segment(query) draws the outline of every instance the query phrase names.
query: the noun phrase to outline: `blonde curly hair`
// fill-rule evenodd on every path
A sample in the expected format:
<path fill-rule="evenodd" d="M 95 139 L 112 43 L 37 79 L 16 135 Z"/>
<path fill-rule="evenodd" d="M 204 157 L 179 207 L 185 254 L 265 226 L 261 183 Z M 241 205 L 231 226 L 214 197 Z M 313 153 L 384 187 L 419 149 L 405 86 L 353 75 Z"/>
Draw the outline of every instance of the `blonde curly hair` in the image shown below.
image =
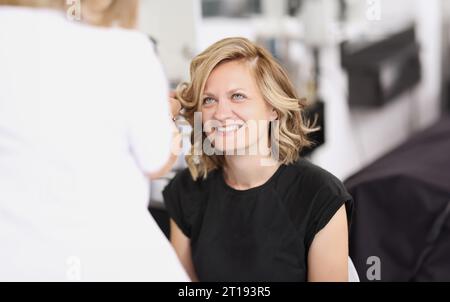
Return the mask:
<path fill-rule="evenodd" d="M 300 99 L 286 73 L 268 51 L 244 38 L 236 37 L 221 40 L 213 44 L 193 59 L 190 68 L 191 82 L 184 82 L 177 87 L 176 96 L 185 109 L 183 115 L 194 129 L 194 113 L 201 111 L 202 97 L 207 80 L 212 71 L 221 63 L 237 60 L 245 62 L 249 65 L 265 101 L 275 109 L 278 115 L 278 148 L 279 152 L 278 159 L 282 164 L 289 164 L 298 160 L 302 148 L 311 146 L 311 142 L 308 138 L 308 133 L 318 130 L 304 120 L 303 113 L 306 103 L 306 99 Z M 190 153 L 185 157 L 192 177 L 195 180 L 200 177 L 206 178 L 209 172 L 225 164 L 224 155 L 207 155 L 203 153 L 199 156 L 194 153 L 206 137 L 203 132 L 201 142 L 195 141 L 193 130 L 191 137 L 192 148 Z"/>

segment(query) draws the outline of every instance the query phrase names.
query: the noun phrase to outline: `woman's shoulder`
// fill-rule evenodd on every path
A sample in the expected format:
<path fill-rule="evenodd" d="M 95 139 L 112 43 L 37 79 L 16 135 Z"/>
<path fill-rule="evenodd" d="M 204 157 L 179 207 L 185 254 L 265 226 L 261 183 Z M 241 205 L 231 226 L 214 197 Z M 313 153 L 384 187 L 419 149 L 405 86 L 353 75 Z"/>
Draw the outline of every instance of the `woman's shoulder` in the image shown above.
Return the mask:
<path fill-rule="evenodd" d="M 297 162 L 286 166 L 277 184 L 277 190 L 279 195 L 286 205 L 294 212 L 298 207 L 305 208 L 334 208 L 339 204 L 348 202 L 352 203 L 352 198 L 342 182 L 334 175 L 328 171 L 312 163 L 306 159 L 301 159 Z"/>
<path fill-rule="evenodd" d="M 176 173 L 176 174 L 165 188 L 163 191 L 164 202 L 167 210 L 170 216 L 177 224 L 187 237 L 191 237 L 191 232 L 193 227 L 196 223 L 204 209 L 204 203 L 211 191 L 210 186 L 213 177 L 217 175 L 217 172 L 213 171 L 209 173 L 207 178 L 194 180 L 189 170 L 187 168 Z"/>
<path fill-rule="evenodd" d="M 186 193 L 189 192 L 195 192 L 207 190 L 209 188 L 212 181 L 217 175 L 218 171 L 215 170 L 209 173 L 206 179 L 202 178 L 194 179 L 189 169 L 185 168 L 186 169 L 179 170 L 171 180 L 169 183 L 168 187 L 173 190 L 182 191 Z"/>
<path fill-rule="evenodd" d="M 306 224 L 305 244 L 308 248 L 316 233 L 322 229 L 331 219 L 340 208 L 345 205 L 347 216 L 347 220 L 350 227 L 353 209 L 353 200 L 343 184 L 335 175 L 305 159 L 302 159 L 294 164 L 288 165 L 284 171 L 283 180 L 279 182 L 279 194 L 282 194 L 284 203 L 295 225 L 300 226 Z"/>
<path fill-rule="evenodd" d="M 288 167 L 285 170 L 284 177 L 286 181 L 292 185 L 296 184 L 301 186 L 303 188 L 307 188 L 312 191 L 316 191 L 321 189 L 325 187 L 333 186 L 344 187 L 341 181 L 334 175 L 330 172 L 315 164 L 306 159 L 303 158 L 298 161 L 294 163 L 286 166 Z"/>

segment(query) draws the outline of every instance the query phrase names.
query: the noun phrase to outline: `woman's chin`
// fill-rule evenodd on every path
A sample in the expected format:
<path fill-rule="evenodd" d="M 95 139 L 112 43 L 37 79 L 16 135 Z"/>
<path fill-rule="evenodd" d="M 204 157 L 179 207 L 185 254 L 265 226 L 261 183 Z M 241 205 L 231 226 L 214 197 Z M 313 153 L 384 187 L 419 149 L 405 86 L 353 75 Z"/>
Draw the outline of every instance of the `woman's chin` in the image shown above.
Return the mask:
<path fill-rule="evenodd" d="M 227 135 L 223 135 L 219 133 L 210 133 L 207 137 L 211 138 L 212 146 L 217 154 L 230 155 L 246 155 L 246 151 L 248 154 L 249 145 L 257 145 L 257 141 L 251 142 L 245 140 L 240 134 L 235 132 Z"/>
<path fill-rule="evenodd" d="M 245 155 L 247 148 L 245 144 L 241 145 L 236 145 L 219 143 L 214 145 L 214 150 L 215 148 L 216 153 L 226 155 Z"/>

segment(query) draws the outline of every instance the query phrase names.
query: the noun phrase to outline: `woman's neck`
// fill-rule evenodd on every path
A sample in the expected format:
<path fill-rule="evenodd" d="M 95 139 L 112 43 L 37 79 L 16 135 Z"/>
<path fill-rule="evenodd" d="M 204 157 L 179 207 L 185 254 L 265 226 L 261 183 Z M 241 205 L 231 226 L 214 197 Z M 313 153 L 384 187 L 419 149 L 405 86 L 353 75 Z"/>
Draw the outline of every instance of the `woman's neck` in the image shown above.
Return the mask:
<path fill-rule="evenodd" d="M 281 163 L 273 159 L 267 157 L 255 155 L 244 155 L 242 156 L 236 155 L 225 157 L 224 178 L 227 184 L 233 188 L 239 190 L 245 190 L 259 186 L 268 181 L 280 167 Z"/>

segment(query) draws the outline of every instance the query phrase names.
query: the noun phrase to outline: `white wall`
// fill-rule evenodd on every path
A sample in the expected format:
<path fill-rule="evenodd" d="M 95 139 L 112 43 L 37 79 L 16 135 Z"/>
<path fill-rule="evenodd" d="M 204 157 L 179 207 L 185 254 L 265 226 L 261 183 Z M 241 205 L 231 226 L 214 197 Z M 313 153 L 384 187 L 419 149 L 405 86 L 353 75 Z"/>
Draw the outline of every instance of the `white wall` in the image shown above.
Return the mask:
<path fill-rule="evenodd" d="M 422 62 L 424 79 L 422 84 L 419 88 L 418 95 L 419 111 L 420 111 L 418 124 L 419 128 L 426 127 L 430 125 L 439 117 L 440 101 L 442 85 L 441 81 L 442 67 L 442 26 L 443 14 L 441 2 L 449 0 L 416 0 L 418 3 L 417 9 L 418 31 L 419 40 L 421 43 L 422 49 L 421 58 Z"/>
<path fill-rule="evenodd" d="M 200 0 L 141 0 L 140 14 L 139 19 L 139 29 L 144 32 L 154 37 L 158 42 L 158 46 L 159 54 L 164 65 L 167 75 L 171 81 L 182 81 L 188 79 L 190 59 L 197 53 L 199 28 L 201 19 L 201 13 Z"/>

